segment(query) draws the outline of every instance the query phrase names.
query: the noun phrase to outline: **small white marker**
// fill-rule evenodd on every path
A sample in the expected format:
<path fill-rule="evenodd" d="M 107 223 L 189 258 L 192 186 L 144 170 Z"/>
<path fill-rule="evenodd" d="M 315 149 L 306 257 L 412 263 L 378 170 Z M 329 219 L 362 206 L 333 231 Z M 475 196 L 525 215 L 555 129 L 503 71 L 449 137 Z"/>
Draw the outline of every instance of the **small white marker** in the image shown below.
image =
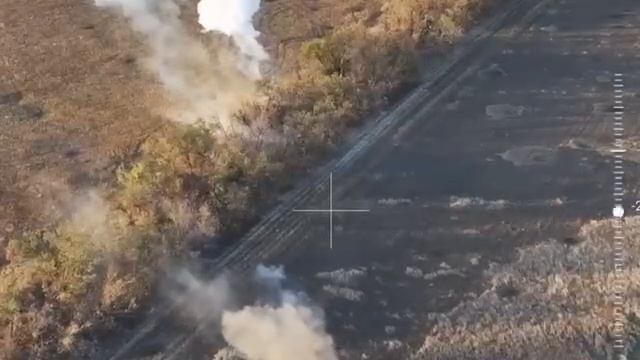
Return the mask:
<path fill-rule="evenodd" d="M 616 205 L 613 209 L 613 216 L 617 218 L 623 218 L 624 216 L 624 208 L 620 205 Z"/>

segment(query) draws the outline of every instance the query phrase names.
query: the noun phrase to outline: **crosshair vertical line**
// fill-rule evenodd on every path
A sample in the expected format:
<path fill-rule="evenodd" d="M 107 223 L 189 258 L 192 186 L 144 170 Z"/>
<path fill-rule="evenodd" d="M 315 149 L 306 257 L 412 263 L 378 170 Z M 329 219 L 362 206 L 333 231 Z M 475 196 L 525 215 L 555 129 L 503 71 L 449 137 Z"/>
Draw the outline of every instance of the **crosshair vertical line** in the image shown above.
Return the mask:
<path fill-rule="evenodd" d="M 307 213 L 329 213 L 329 245 L 330 249 L 333 249 L 333 216 L 335 212 L 342 213 L 366 213 L 370 211 L 369 209 L 335 209 L 333 205 L 333 173 L 329 173 L 329 209 L 323 209 L 322 208 L 316 209 L 293 209 L 292 212 Z"/>

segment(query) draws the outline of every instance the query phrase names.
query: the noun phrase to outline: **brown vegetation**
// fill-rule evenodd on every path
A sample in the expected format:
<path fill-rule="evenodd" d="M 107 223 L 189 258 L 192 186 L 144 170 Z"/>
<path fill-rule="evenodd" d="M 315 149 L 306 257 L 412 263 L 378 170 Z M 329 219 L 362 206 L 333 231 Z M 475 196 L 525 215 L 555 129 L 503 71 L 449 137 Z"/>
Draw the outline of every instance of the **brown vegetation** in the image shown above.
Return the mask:
<path fill-rule="evenodd" d="M 441 39 L 450 40 L 460 35 L 464 29 L 466 24 L 489 5 L 490 1 L 478 0 L 449 0 L 445 1 L 435 0 L 400 0 L 394 1 L 386 0 L 383 5 L 383 22 L 388 30 L 406 33 L 418 42 L 430 39 Z"/>

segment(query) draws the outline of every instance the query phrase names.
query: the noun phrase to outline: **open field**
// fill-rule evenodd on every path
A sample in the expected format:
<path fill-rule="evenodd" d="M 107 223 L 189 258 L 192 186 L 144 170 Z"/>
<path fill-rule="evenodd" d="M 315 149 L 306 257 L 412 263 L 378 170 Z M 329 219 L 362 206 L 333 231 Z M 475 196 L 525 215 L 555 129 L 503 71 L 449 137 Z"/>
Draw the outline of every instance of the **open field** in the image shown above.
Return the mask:
<path fill-rule="evenodd" d="M 3 200 L 0 209 L 0 231 L 5 238 L 33 225 L 41 225 L 55 216 L 55 211 L 50 211 L 50 201 L 67 190 L 108 183 L 114 161 L 121 157 L 130 156 L 143 140 L 162 127 L 162 93 L 160 87 L 135 64 L 143 50 L 123 20 L 95 8 L 91 3 L 84 1 L 72 1 L 39 0 L 27 3 L 8 1 L 0 2 L 1 54 L 0 69 L 0 93 L 4 96 L 0 106 L 1 131 L 0 136 L 0 167 L 4 181 L 0 186 L 0 195 Z"/>

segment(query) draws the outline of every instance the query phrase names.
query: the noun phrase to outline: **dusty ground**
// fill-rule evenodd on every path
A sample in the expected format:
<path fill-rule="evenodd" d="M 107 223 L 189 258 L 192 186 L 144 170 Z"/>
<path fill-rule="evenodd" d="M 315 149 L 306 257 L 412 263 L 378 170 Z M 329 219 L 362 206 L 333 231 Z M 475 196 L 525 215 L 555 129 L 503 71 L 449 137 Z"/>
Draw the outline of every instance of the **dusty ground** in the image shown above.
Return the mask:
<path fill-rule="evenodd" d="M 123 20 L 97 9 L 88 1 L 37 0 L 26 2 L 4 1 L 0 2 L 0 106 L 0 170 L 3 181 L 0 185 L 0 234 L 9 235 L 20 228 L 44 222 L 49 209 L 47 205 L 50 194 L 67 188 L 71 189 L 97 185 L 110 177 L 113 163 L 122 157 L 130 155 L 142 140 L 163 125 L 160 118 L 162 94 L 160 87 L 137 64 L 144 52 Z"/>

